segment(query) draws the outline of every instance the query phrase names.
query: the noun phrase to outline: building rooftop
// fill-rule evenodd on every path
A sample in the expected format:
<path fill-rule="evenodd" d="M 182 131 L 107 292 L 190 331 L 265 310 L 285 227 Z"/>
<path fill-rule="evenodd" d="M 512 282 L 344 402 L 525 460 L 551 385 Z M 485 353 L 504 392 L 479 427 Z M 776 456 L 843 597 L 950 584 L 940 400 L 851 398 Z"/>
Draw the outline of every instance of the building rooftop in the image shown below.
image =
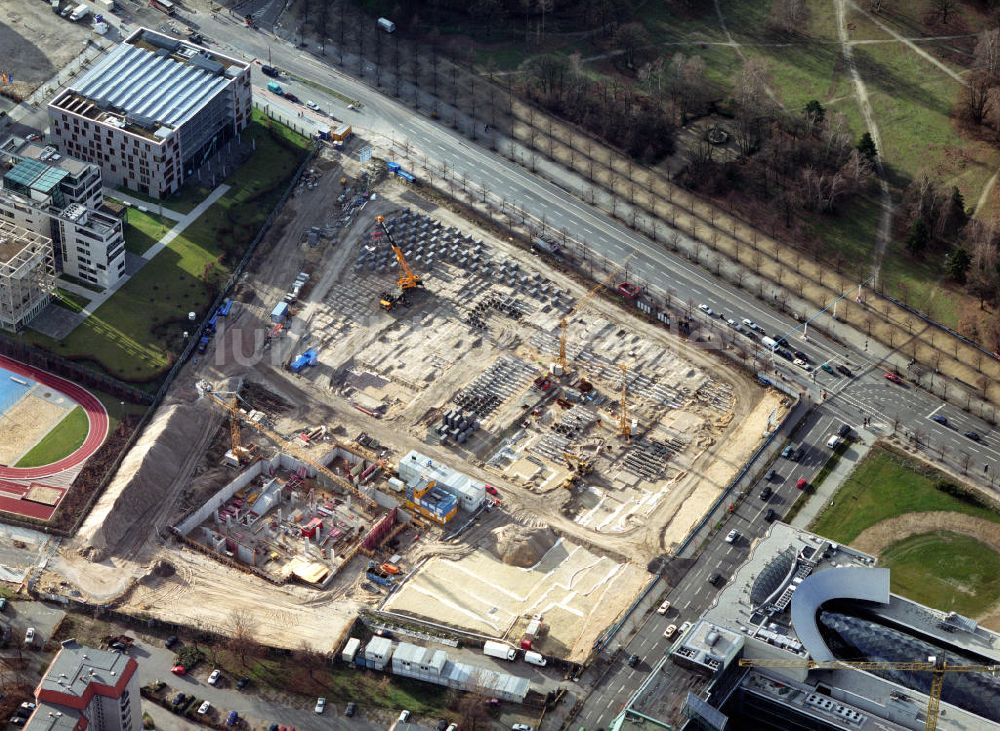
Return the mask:
<path fill-rule="evenodd" d="M 25 159 L 15 164 L 4 176 L 5 185 L 11 185 L 49 195 L 58 187 L 61 181 L 70 174 L 66 171 L 35 159 Z"/>
<path fill-rule="evenodd" d="M 155 138 L 164 138 L 194 115 L 239 72 L 247 68 L 248 64 L 177 39 L 140 27 L 68 88 L 68 92 L 58 97 L 54 103 L 57 107 L 139 133 Z"/>
<path fill-rule="evenodd" d="M 93 164 L 60 154 L 54 146 L 27 140 L 13 135 L 0 145 L 0 154 L 9 159 L 2 160 L 5 164 L 9 162 L 11 167 L 19 160 L 28 159 L 35 160 L 68 172 L 72 177 L 78 177 L 85 173 Z"/>
<path fill-rule="evenodd" d="M 66 697 L 84 699 L 93 684 L 114 687 L 135 670 L 136 662 L 126 654 L 96 649 L 80 645 L 71 640 L 67 640 L 56 655 L 39 684 L 38 695 L 50 692 Z"/>
<path fill-rule="evenodd" d="M 0 264 L 4 265 L 5 270 L 16 270 L 22 264 L 33 258 L 39 245 L 47 245 L 51 239 L 47 237 L 11 223 L 0 219 Z M 12 271 L 4 272 L 9 275 Z"/>

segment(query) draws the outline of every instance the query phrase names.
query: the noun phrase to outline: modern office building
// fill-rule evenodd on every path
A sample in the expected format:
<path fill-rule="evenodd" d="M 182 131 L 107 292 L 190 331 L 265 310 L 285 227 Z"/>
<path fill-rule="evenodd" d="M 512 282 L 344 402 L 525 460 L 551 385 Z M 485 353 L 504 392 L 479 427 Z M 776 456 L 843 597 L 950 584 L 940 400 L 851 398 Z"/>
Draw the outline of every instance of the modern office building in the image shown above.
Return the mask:
<path fill-rule="evenodd" d="M 929 658 L 946 658 L 949 664 L 1000 667 L 1000 636 L 965 617 L 923 606 L 890 592 L 890 570 L 877 567 L 873 557 L 781 523 L 774 523 L 718 595 L 716 602 L 677 639 L 610 728 L 617 731 L 666 716 L 679 699 L 661 691 L 663 675 L 692 672 L 709 680 L 698 693 L 687 692 L 684 729 L 796 731 L 800 730 L 925 731 L 932 673 L 917 668 L 889 667 L 901 663 L 927 663 Z M 957 731 L 1000 729 L 1000 674 L 996 672 L 945 673 L 937 730 Z M 879 667 L 855 668 L 839 662 L 858 660 L 877 663 Z M 830 667 L 810 668 L 809 662 L 829 663 Z"/>
<path fill-rule="evenodd" d="M 0 217 L 0 328 L 15 332 L 24 328 L 50 301 L 55 279 L 52 241 L 47 237 L 12 223 Z"/>
<path fill-rule="evenodd" d="M 138 28 L 76 81 L 56 95 L 48 107 L 52 141 L 66 154 L 101 166 L 106 185 L 124 187 L 161 199 L 180 188 L 183 182 L 219 148 L 249 125 L 252 107 L 249 63 L 143 28 Z"/>
<path fill-rule="evenodd" d="M 30 731 L 138 731 L 143 728 L 137 661 L 128 655 L 81 646 L 74 640 L 65 640 L 34 692 L 37 706 L 24 727 Z"/>
<path fill-rule="evenodd" d="M 55 269 L 101 288 L 111 287 L 126 275 L 123 223 L 119 217 L 105 209 L 100 167 L 61 155 L 52 147 L 12 137 L 0 145 L 0 218 L 49 237 L 55 243 Z"/>

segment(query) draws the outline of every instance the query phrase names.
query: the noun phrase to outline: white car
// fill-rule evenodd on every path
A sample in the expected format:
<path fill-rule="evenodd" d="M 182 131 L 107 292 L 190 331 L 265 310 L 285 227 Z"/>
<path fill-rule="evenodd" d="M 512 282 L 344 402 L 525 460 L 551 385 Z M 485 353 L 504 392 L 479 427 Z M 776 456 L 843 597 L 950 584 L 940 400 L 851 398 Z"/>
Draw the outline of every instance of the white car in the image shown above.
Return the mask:
<path fill-rule="evenodd" d="M 305 104 L 306 107 L 314 111 L 320 111 L 320 107 L 316 102 L 311 100 L 307 100 Z"/>
<path fill-rule="evenodd" d="M 767 334 L 763 327 L 751 320 L 744 318 L 742 321 L 744 325 L 748 327 L 751 330 L 757 332 L 761 334 Z"/>
<path fill-rule="evenodd" d="M 677 630 L 677 626 L 675 624 L 671 624 L 664 630 L 663 637 L 669 639 L 675 634 Z"/>
<path fill-rule="evenodd" d="M 664 600 L 662 604 L 659 607 L 657 611 L 659 615 L 665 615 L 669 610 L 671 606 L 671 602 L 668 600 Z"/>
<path fill-rule="evenodd" d="M 409 711 L 404 709 L 400 714 L 398 720 L 399 723 L 403 723 L 407 722 L 411 715 Z"/>
<path fill-rule="evenodd" d="M 689 630 L 693 623 L 685 621 L 687 622 L 682 623 L 682 624 L 679 629 L 679 633 L 683 635 L 688 630 Z"/>
<path fill-rule="evenodd" d="M 731 529 L 725 538 L 726 543 L 734 544 L 739 537 L 739 534 L 737 530 L 733 529 L 732 531 Z"/>
<path fill-rule="evenodd" d="M 204 701 L 197 710 L 197 715 L 206 715 L 210 709 L 211 705 L 209 701 Z"/>
<path fill-rule="evenodd" d="M 533 731 L 532 726 L 525 724 L 520 723 L 516 723 L 511 726 L 512 731 Z"/>
<path fill-rule="evenodd" d="M 710 316 L 714 316 L 715 314 L 713 310 L 709 306 L 705 304 L 700 304 L 699 309 L 705 313 Z"/>
<path fill-rule="evenodd" d="M 221 677 L 221 669 L 214 669 L 210 675 L 208 679 L 208 684 L 215 686 L 218 682 Z"/>
<path fill-rule="evenodd" d="M 319 697 L 315 705 L 314 710 L 315 714 L 320 714 L 324 713 L 325 709 L 326 701 L 325 697 Z"/>
<path fill-rule="evenodd" d="M 794 365 L 795 365 L 807 372 L 811 372 L 813 370 L 812 366 L 805 361 L 799 358 L 793 360 Z"/>
<path fill-rule="evenodd" d="M 35 638 L 35 634 L 36 630 L 32 627 L 28 627 L 26 631 L 25 638 L 25 643 L 30 644 L 34 642 Z"/>

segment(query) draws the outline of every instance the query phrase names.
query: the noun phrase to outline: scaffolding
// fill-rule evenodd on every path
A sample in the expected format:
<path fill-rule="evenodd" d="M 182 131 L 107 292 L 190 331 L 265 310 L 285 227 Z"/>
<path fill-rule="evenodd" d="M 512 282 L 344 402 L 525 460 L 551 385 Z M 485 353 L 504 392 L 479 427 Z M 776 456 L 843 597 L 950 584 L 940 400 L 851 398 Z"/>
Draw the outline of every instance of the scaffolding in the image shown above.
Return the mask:
<path fill-rule="evenodd" d="M 16 332 L 22 329 L 48 305 L 55 288 L 55 271 L 53 246 L 50 238 L 5 221 L 0 221 L 0 329 Z"/>

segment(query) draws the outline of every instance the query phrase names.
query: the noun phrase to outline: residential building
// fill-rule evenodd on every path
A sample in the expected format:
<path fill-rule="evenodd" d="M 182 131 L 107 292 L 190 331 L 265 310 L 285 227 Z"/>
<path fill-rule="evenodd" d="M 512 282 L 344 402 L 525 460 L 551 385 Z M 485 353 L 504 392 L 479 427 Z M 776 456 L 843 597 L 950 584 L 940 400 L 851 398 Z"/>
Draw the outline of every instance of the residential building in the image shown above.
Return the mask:
<path fill-rule="evenodd" d="M 931 673 L 908 665 L 926 663 L 930 657 L 945 658 L 949 664 L 996 666 L 1000 663 L 1000 635 L 954 613 L 932 609 L 890 592 L 890 569 L 877 567 L 875 557 L 776 521 L 752 549 L 707 611 L 679 636 L 609 728 L 616 731 L 668 715 L 679 699 L 661 689 L 675 679 L 676 687 L 693 686 L 673 674 L 688 673 L 708 680 L 697 692 L 687 691 L 684 729 L 702 729 L 908 731 L 925 730 Z M 936 727 L 939 731 L 1000 730 L 1000 681 L 994 672 L 946 672 Z M 908 667 L 857 669 L 838 662 L 855 660 L 883 664 L 906 663 Z M 830 667 L 810 668 L 812 662 L 829 663 Z"/>
<path fill-rule="evenodd" d="M 143 727 L 137 661 L 126 654 L 96 649 L 79 645 L 75 640 L 65 640 L 35 691 L 36 707 L 25 727 L 30 731 L 138 731 Z"/>
<path fill-rule="evenodd" d="M 15 332 L 21 330 L 49 303 L 54 287 L 55 278 L 52 241 L 47 237 L 0 218 L 0 328 Z"/>
<path fill-rule="evenodd" d="M 140 27 L 72 84 L 57 94 L 48 107 L 52 141 L 66 154 L 101 166 L 105 185 L 121 186 L 160 199 L 176 191 L 210 156 L 249 125 L 252 103 L 249 63 Z"/>
<path fill-rule="evenodd" d="M 0 218 L 49 237 L 55 243 L 55 269 L 103 289 L 113 286 L 126 274 L 124 231 L 122 219 L 105 208 L 100 166 L 59 155 L 55 148 L 11 137 L 0 146 L 0 168 L 3 172 L 0 194 Z"/>

